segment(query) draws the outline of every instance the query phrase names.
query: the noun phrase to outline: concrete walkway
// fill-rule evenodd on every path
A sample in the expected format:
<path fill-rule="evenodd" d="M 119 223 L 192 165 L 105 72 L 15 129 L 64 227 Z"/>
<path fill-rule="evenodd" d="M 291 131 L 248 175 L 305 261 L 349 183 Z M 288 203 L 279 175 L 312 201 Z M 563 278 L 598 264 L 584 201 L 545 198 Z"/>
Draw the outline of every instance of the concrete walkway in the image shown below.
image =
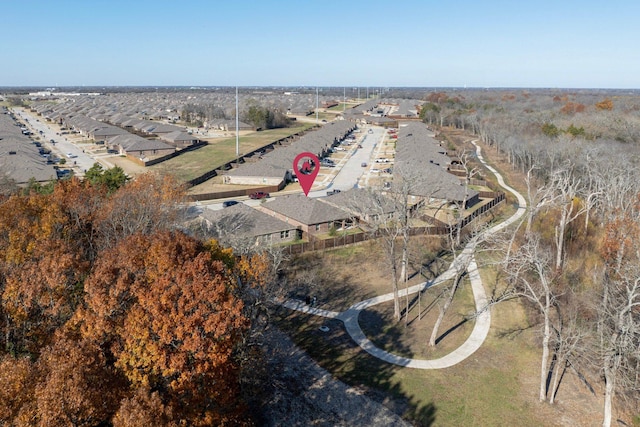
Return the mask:
<path fill-rule="evenodd" d="M 399 356 L 376 347 L 365 335 L 359 325 L 358 318 L 361 311 L 369 307 L 385 302 L 393 300 L 393 292 L 355 303 L 344 312 L 337 312 L 325 310 L 310 306 L 299 300 L 289 300 L 283 303 L 285 307 L 306 313 L 329 318 L 341 320 L 351 338 L 364 350 L 373 356 L 386 362 L 401 366 L 419 369 L 439 369 L 451 367 L 467 358 L 480 348 L 487 336 L 491 325 L 491 316 L 488 302 L 474 256 L 476 242 L 474 238 L 454 260 L 449 268 L 434 280 L 422 283 L 399 291 L 400 297 L 416 293 L 454 278 L 456 274 L 466 270 L 469 276 L 476 307 L 475 323 L 471 334 L 462 345 L 448 354 L 438 359 L 415 359 Z M 484 234 L 492 234 L 500 231 L 519 220 L 524 214 L 526 210 L 526 201 L 522 195 L 505 183 L 503 178 L 497 170 L 487 164 L 482 156 L 481 149 L 474 140 L 472 142 L 476 148 L 477 158 L 494 174 L 502 187 L 516 196 L 518 203 L 518 208 L 512 216 L 503 222 L 485 231 Z"/>

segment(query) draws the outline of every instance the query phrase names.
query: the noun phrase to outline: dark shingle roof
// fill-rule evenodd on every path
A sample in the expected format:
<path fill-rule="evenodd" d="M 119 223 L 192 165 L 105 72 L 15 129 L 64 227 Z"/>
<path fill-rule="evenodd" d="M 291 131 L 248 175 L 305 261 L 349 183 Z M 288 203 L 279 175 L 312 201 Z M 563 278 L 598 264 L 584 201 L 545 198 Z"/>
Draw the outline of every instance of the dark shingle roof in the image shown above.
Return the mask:
<path fill-rule="evenodd" d="M 237 204 L 217 211 L 206 209 L 202 212 L 202 217 L 209 222 L 211 232 L 217 237 L 221 237 L 232 235 L 239 237 L 256 237 L 294 229 L 294 226 L 248 206 L 243 203 Z"/>
<path fill-rule="evenodd" d="M 298 194 L 279 197 L 272 201 L 263 204 L 261 209 L 273 211 L 304 224 L 308 225 L 324 223 L 332 221 L 347 219 L 351 217 L 350 213 L 346 211 L 314 198 L 309 198 L 303 195 Z"/>

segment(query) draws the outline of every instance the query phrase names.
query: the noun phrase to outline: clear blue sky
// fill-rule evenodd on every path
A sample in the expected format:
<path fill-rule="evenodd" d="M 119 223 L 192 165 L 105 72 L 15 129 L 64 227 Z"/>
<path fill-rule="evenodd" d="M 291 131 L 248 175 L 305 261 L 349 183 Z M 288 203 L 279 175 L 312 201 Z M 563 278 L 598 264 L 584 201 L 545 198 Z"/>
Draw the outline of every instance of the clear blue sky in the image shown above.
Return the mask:
<path fill-rule="evenodd" d="M 518 1 L 350 0 L 212 0 L 208 1 L 186 0 L 4 0 L 0 2 L 0 86 L 136 85 L 237 86 L 411 86 L 640 88 L 640 3 L 636 0 L 583 1 L 563 0 Z"/>

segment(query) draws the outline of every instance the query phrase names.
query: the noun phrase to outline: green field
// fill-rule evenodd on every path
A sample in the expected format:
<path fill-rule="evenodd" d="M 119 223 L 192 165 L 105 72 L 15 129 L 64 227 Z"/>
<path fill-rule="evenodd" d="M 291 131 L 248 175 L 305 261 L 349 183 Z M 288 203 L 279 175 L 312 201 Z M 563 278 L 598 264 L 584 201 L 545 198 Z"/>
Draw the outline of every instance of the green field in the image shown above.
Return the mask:
<path fill-rule="evenodd" d="M 159 164 L 149 167 L 150 170 L 162 173 L 171 173 L 182 181 L 188 181 L 200 176 L 229 162 L 236 158 L 236 136 L 212 141 L 208 145 L 193 151 L 188 152 Z M 280 139 L 313 127 L 313 124 L 302 124 L 295 127 L 266 130 L 239 137 L 239 150 L 241 154 L 247 153 Z"/>

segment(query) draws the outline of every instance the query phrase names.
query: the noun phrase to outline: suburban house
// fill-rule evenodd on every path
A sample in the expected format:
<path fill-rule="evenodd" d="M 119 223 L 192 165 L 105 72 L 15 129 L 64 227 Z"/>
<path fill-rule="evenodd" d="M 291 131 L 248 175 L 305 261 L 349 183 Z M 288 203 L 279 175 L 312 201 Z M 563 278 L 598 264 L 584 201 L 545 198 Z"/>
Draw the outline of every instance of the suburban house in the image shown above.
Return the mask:
<path fill-rule="evenodd" d="M 129 133 L 122 135 L 118 135 L 107 140 L 106 143 L 109 149 L 116 150 L 122 155 L 129 155 L 144 160 L 164 156 L 172 153 L 176 151 L 175 147 L 159 140 L 149 140 Z"/>
<path fill-rule="evenodd" d="M 391 111 L 386 116 L 390 118 L 409 119 L 415 119 L 419 117 L 418 106 L 415 101 L 407 100 L 400 100 L 392 106 Z"/>
<path fill-rule="evenodd" d="M 149 120 L 138 120 L 140 119 L 127 122 L 127 127 L 131 127 L 136 131 L 146 135 L 153 136 L 160 136 L 164 134 L 169 134 L 169 133 L 185 131 L 185 127 L 182 127 L 170 124 L 166 124 L 161 122 Z"/>
<path fill-rule="evenodd" d="M 235 119 L 213 119 L 205 124 L 210 129 L 225 131 L 236 131 L 236 123 Z M 253 126 L 242 121 L 238 121 L 238 131 L 251 131 L 255 130 Z"/>
<path fill-rule="evenodd" d="M 124 135 L 129 133 L 124 130 L 115 126 L 108 125 L 104 125 L 104 126 L 89 132 L 89 137 L 96 141 L 103 141 L 117 135 Z"/>
<path fill-rule="evenodd" d="M 236 249 L 255 246 L 272 245 L 293 241 L 301 237 L 301 232 L 296 226 L 241 203 L 219 210 L 204 209 L 201 216 L 207 234 L 223 243 L 228 244 Z"/>
<path fill-rule="evenodd" d="M 302 230 L 302 238 L 327 233 L 332 229 L 341 229 L 349 226 L 353 224 L 354 220 L 351 214 L 347 211 L 323 202 L 315 198 L 310 198 L 302 194 L 297 194 L 279 197 L 271 201 L 262 204 L 259 209 L 268 214 L 278 219 L 294 226 Z"/>
<path fill-rule="evenodd" d="M 168 143 L 176 147 L 181 148 L 185 148 L 191 146 L 200 142 L 198 138 L 187 132 L 178 130 L 172 132 L 159 135 L 159 138 Z"/>

